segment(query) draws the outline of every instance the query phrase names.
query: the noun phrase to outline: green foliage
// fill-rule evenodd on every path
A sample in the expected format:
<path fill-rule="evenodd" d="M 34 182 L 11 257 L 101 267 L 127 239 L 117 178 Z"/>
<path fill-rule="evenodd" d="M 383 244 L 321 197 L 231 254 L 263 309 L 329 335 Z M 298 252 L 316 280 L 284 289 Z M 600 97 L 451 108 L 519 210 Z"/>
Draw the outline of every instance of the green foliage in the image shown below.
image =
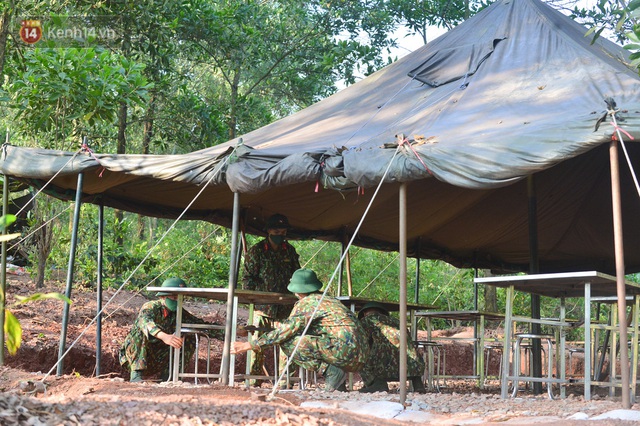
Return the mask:
<path fill-rule="evenodd" d="M 22 336 L 22 328 L 20 322 L 10 310 L 5 305 L 6 299 L 3 289 L 0 289 L 0 305 L 4 310 L 4 328 L 5 344 L 10 355 L 15 355 L 21 344 Z M 16 301 L 13 305 L 17 305 L 39 300 L 53 298 L 62 300 L 71 303 L 71 301 L 63 295 L 56 293 L 48 293 L 46 294 L 36 293 L 28 297 L 22 296 L 16 296 Z M 15 216 L 11 215 L 0 216 L 0 231 L 11 225 L 15 220 Z M 3 235 L 0 241 L 6 241 L 15 238 L 21 234 L 14 234 L 12 235 Z"/>
<path fill-rule="evenodd" d="M 634 24 L 635 18 L 635 13 L 631 8 L 633 1 L 628 5 L 621 1 L 599 0 L 591 9 L 575 6 L 572 12 L 572 17 L 587 26 L 589 29 L 584 37 L 591 37 L 592 43 L 599 37 L 605 34 L 619 43 L 623 43 L 626 38 L 625 33 L 629 31 Z"/>
<path fill-rule="evenodd" d="M 9 77 L 7 92 L 11 100 L 10 107 L 15 110 L 14 122 L 17 128 L 26 135 L 35 136 L 52 135 L 54 141 L 65 141 L 71 138 L 77 139 L 84 135 L 93 135 L 102 124 L 115 122 L 120 101 L 133 106 L 142 104 L 146 98 L 149 86 L 142 74 L 142 66 L 110 52 L 91 48 L 92 49 L 31 49 L 25 52 L 22 58 L 22 62 L 15 67 Z M 43 147 L 50 148 L 56 147 L 48 143 Z"/>
<path fill-rule="evenodd" d="M 10 355 L 15 355 L 21 344 L 22 334 L 22 328 L 20 323 L 10 310 L 5 308 L 4 313 L 5 317 L 4 321 L 4 325 L 5 343 L 8 351 Z"/>

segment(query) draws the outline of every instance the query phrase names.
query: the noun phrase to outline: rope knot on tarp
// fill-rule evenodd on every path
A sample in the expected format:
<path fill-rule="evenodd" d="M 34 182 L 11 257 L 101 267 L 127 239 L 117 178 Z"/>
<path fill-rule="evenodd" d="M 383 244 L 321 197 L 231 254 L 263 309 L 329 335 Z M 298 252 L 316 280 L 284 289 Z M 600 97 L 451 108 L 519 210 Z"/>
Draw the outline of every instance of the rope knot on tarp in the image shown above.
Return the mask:
<path fill-rule="evenodd" d="M 399 147 L 406 146 L 411 151 L 415 154 L 416 158 L 418 159 L 425 169 L 430 175 L 434 175 L 426 165 L 420 156 L 414 148 L 411 141 L 401 133 L 401 134 L 397 135 L 397 142 Z"/>
<path fill-rule="evenodd" d="M 81 142 L 81 146 L 80 150 L 82 153 L 86 153 L 90 155 L 101 167 L 98 169 L 97 174 L 100 177 L 102 177 L 104 172 L 107 169 L 103 166 L 102 166 L 99 160 L 96 156 L 93 151 L 89 146 L 86 140 L 86 138 L 84 138 L 82 144 Z"/>

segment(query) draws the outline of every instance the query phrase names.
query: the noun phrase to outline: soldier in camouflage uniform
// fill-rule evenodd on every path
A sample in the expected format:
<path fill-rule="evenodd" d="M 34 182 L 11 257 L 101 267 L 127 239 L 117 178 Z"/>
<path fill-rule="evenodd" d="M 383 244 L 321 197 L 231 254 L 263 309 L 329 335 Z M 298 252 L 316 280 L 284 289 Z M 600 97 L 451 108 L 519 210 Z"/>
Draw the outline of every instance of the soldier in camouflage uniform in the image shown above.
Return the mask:
<path fill-rule="evenodd" d="M 313 371 L 319 371 L 325 378 L 325 391 L 345 390 L 344 383 L 347 372 L 357 372 L 363 368 L 368 355 L 368 346 L 365 332 L 353 313 L 335 298 L 327 296 L 320 302 L 322 295 L 318 291 L 322 286 L 314 271 L 307 269 L 300 269 L 293 274 L 288 287 L 298 298 L 288 319 L 281 322 L 274 330 L 267 333 L 256 340 L 248 342 L 235 342 L 232 348 L 232 353 L 241 353 L 253 349 L 259 349 L 266 346 L 279 344 L 282 350 L 289 356 L 293 356 L 292 361 L 303 368 Z M 318 306 L 310 326 L 303 337 L 302 332 Z M 292 355 L 294 348 L 299 344 L 296 354 Z"/>
<path fill-rule="evenodd" d="M 245 257 L 244 264 L 244 272 L 242 280 L 242 289 L 249 290 L 283 293 L 287 292 L 287 286 L 293 273 L 300 268 L 299 257 L 294 247 L 285 240 L 287 232 L 290 226 L 286 217 L 280 214 L 275 214 L 267 220 L 266 229 L 268 236 L 250 248 Z M 253 325 L 262 328 L 274 328 L 280 320 L 286 319 L 291 311 L 292 305 L 255 305 Z M 251 375 L 264 375 L 264 352 L 256 351 L 253 355 L 250 372 Z M 280 367 L 284 366 L 284 355 L 280 359 Z M 260 381 L 251 381 L 255 385 L 259 385 Z M 256 337 L 262 333 L 256 333 Z"/>
<path fill-rule="evenodd" d="M 374 302 L 369 302 L 358 312 L 358 317 L 368 336 L 371 356 L 360 373 L 365 386 L 359 392 L 366 392 L 389 391 L 387 381 L 399 381 L 400 339 L 400 324 L 399 320 L 390 316 L 388 311 L 381 304 Z M 425 390 L 422 378 L 425 368 L 424 360 L 417 352 L 409 336 L 408 338 L 407 349 L 407 377 L 410 379 L 415 392 L 424 392 Z"/>
<path fill-rule="evenodd" d="M 162 380 L 168 380 L 170 347 L 183 348 L 186 360 L 190 360 L 195 350 L 195 336 L 180 338 L 174 335 L 176 323 L 177 296 L 162 292 L 158 292 L 159 300 L 146 302 L 141 308 L 135 323 L 126 337 L 119 354 L 119 359 L 122 366 L 130 369 L 130 382 L 141 382 L 144 376 L 159 374 Z M 198 324 L 210 324 L 183 309 L 182 314 L 183 323 Z M 185 281 L 178 278 L 169 278 L 163 282 L 162 287 L 186 287 Z M 224 339 L 223 331 L 219 330 L 209 331 L 220 339 Z"/>

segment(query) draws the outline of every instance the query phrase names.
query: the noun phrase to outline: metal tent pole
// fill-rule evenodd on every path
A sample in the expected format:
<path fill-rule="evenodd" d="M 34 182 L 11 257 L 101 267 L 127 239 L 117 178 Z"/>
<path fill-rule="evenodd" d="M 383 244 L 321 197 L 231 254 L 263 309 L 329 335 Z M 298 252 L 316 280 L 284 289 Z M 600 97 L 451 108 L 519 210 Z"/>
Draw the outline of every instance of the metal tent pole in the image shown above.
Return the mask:
<path fill-rule="evenodd" d="M 630 396 L 629 357 L 627 343 L 626 304 L 625 270 L 622 219 L 620 185 L 620 181 L 618 157 L 618 144 L 616 140 L 612 140 L 609 148 L 610 158 L 613 220 L 617 294 L 620 342 L 620 369 L 622 388 L 621 394 L 623 407 L 626 409 L 631 409 Z"/>
<path fill-rule="evenodd" d="M 529 247 L 530 255 L 529 274 L 535 274 L 539 273 L 538 227 L 537 208 L 537 194 L 534 175 L 528 175 L 527 180 L 528 206 L 529 238 Z M 542 368 L 541 343 L 540 339 L 532 339 L 532 364 L 534 377 L 542 377 Z M 535 294 L 531 294 L 531 317 L 535 319 L 540 319 L 541 313 L 541 303 L 540 296 Z M 542 382 L 534 382 L 533 385 L 534 394 L 542 394 Z M 531 323 L 531 333 L 536 334 L 541 334 L 541 326 L 537 323 Z"/>
<path fill-rule="evenodd" d="M 73 279 L 73 274 L 77 244 L 78 225 L 79 221 L 81 205 L 83 182 L 83 173 L 78 174 L 76 193 L 75 206 L 69 258 L 66 285 L 66 290 L 65 294 L 68 299 L 71 299 L 71 294 Z M 63 357 L 65 352 L 67 329 L 69 314 L 69 303 L 65 301 L 62 320 L 62 324 L 59 348 L 57 374 L 60 377 L 63 373 L 64 362 Z"/>
<path fill-rule="evenodd" d="M 407 187 L 407 183 L 401 183 L 399 193 L 399 253 L 400 257 L 399 272 L 400 289 L 399 300 L 400 340 L 399 378 L 400 402 L 404 407 L 407 394 L 407 347 L 408 343 L 407 332 L 407 222 L 407 213 L 406 209 Z"/>
<path fill-rule="evenodd" d="M 98 208 L 99 219 L 98 228 L 98 242 L 97 265 L 97 299 L 96 336 L 96 376 L 100 376 L 101 372 L 101 355 L 102 317 L 103 277 L 103 246 L 104 224 L 104 206 L 101 201 Z"/>
<path fill-rule="evenodd" d="M 222 358 L 222 385 L 230 385 L 229 375 L 231 358 L 231 349 L 232 337 L 235 313 L 234 305 L 235 289 L 237 282 L 237 275 L 238 239 L 240 208 L 239 193 L 234 193 L 233 207 L 231 253 L 229 275 L 226 318 L 225 337 Z"/>
<path fill-rule="evenodd" d="M 1 289 L 0 302 L 0 365 L 4 365 L 4 349 L 5 335 L 4 331 L 5 319 L 6 295 L 6 289 L 7 241 L 2 241 L 1 248 L 1 258 L 0 285 Z M 8 213 L 8 189 L 9 185 L 8 180 L 8 175 L 4 175 L 3 190 L 3 214 L 5 217 L 5 224 L 6 222 L 6 216 Z M 7 228 L 5 225 L 2 230 L 2 235 L 7 235 Z"/>

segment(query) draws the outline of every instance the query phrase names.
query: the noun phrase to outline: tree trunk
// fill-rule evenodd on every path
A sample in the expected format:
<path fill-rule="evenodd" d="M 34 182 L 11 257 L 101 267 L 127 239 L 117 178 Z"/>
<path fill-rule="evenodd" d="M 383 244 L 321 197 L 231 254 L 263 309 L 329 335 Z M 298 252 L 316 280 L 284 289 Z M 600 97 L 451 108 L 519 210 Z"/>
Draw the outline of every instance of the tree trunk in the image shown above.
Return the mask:
<path fill-rule="evenodd" d="M 498 312 L 497 303 L 497 294 L 496 287 L 491 285 L 484 285 L 484 310 L 488 312 Z M 492 275 L 490 270 L 483 270 L 483 276 L 488 277 Z"/>
<path fill-rule="evenodd" d="M 8 36 L 10 32 L 10 28 L 12 20 L 12 16 L 14 9 L 14 2 L 11 0 L 5 7 L 4 13 L 0 19 L 0 75 L 4 75 L 4 67 L 7 48 L 7 42 Z"/>
<path fill-rule="evenodd" d="M 144 120 L 142 147 L 142 154 L 146 155 L 150 153 L 150 145 L 153 135 L 154 120 L 156 104 L 156 94 L 152 92 L 151 96 Z M 145 236 L 145 219 L 142 215 L 138 215 L 137 226 L 137 232 L 139 240 L 144 240 Z"/>

